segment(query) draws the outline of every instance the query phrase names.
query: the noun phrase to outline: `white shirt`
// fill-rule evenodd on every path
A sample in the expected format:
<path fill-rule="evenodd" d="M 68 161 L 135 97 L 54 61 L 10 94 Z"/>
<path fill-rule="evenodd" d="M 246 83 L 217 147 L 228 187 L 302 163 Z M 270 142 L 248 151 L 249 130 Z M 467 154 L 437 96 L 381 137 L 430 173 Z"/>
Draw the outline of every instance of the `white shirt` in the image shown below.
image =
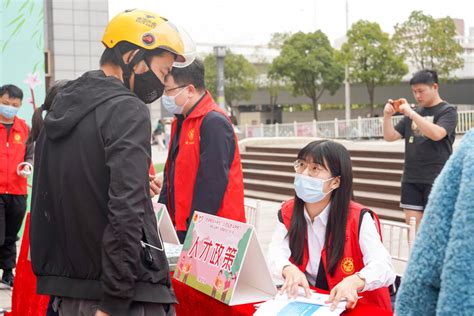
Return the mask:
<path fill-rule="evenodd" d="M 363 217 L 360 230 L 359 243 L 363 257 L 364 267 L 359 273 L 365 278 L 365 286 L 363 291 L 369 291 L 388 286 L 394 282 L 396 275 L 392 263 L 390 255 L 382 243 L 374 221 L 369 213 L 365 213 Z M 310 284 L 315 284 L 321 258 L 321 252 L 324 246 L 325 240 L 326 227 L 328 219 L 330 203 L 312 222 L 305 208 L 304 214 L 307 224 L 309 256 L 309 261 L 306 270 L 307 277 Z M 277 279 L 282 280 L 282 271 L 284 266 L 291 264 L 289 260 L 291 253 L 289 246 L 289 242 L 288 231 L 283 223 L 277 221 L 276 228 L 273 234 L 269 247 L 267 259 L 271 273 Z"/>

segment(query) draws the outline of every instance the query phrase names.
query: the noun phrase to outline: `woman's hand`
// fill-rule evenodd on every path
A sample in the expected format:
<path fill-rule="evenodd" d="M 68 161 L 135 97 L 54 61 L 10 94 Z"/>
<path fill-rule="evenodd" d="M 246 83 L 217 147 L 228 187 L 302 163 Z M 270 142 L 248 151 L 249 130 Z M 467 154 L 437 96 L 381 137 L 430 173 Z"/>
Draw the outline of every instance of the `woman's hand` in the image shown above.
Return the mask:
<path fill-rule="evenodd" d="M 311 293 L 308 282 L 304 273 L 303 273 L 294 265 L 289 265 L 283 268 L 282 274 L 285 279 L 285 281 L 280 291 L 281 295 L 286 291 L 288 298 L 296 298 L 298 294 L 298 286 L 302 286 L 305 292 L 307 298 L 311 298 Z"/>
<path fill-rule="evenodd" d="M 356 306 L 358 299 L 358 291 L 362 290 L 365 285 L 365 281 L 355 274 L 345 278 L 339 283 L 331 290 L 330 295 L 326 303 L 332 303 L 331 307 L 331 311 L 334 311 L 341 300 L 347 300 L 346 308 L 352 309 Z"/>

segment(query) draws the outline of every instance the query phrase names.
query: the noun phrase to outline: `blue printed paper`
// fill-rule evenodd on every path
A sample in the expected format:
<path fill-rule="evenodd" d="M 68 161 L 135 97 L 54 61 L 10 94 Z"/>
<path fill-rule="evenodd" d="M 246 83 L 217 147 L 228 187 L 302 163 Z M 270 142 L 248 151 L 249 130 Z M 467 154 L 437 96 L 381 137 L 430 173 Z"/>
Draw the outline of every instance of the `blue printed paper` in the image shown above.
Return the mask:
<path fill-rule="evenodd" d="M 281 310 L 278 312 L 277 316 L 310 316 L 320 308 L 322 306 L 318 305 L 300 302 L 295 301 L 288 304 Z"/>

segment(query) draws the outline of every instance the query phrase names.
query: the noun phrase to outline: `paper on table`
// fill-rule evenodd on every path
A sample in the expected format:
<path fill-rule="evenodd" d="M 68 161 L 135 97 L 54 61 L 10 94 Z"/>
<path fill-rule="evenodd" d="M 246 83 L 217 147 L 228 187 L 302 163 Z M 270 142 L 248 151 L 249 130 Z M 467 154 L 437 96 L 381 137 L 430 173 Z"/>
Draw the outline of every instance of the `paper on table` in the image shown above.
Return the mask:
<path fill-rule="evenodd" d="M 278 294 L 275 296 L 275 300 L 290 302 L 295 301 L 312 304 L 316 304 L 318 305 L 330 307 L 333 303 L 324 303 L 328 300 L 329 296 L 330 295 L 317 293 L 313 291 L 312 292 L 311 298 L 306 298 L 304 295 L 304 290 L 300 287 L 299 289 L 297 298 L 293 299 L 288 299 L 288 297 L 286 293 L 282 294 Z M 345 310 L 346 301 L 343 301 L 338 304 L 337 308 L 340 309 Z"/>
<path fill-rule="evenodd" d="M 286 293 L 276 295 L 275 299 L 266 302 L 258 305 L 258 310 L 254 315 L 264 316 L 269 316 L 273 315 L 278 316 L 286 315 L 325 316 L 325 315 L 332 316 L 340 315 L 345 309 L 346 302 L 340 302 L 335 311 L 331 311 L 330 308 L 331 304 L 327 304 L 324 302 L 328 299 L 329 295 L 321 294 L 313 292 L 311 298 L 304 297 L 304 290 L 299 287 L 298 297 L 295 299 L 288 299 Z"/>
<path fill-rule="evenodd" d="M 270 300 L 260 305 L 254 315 L 259 316 L 289 316 L 287 315 L 297 316 L 301 315 L 308 316 L 339 316 L 343 311 L 344 313 L 345 308 L 338 308 L 332 312 L 329 306 L 325 306 L 312 303 L 303 302 L 296 300 L 291 301 L 285 300 L 274 300 Z"/>

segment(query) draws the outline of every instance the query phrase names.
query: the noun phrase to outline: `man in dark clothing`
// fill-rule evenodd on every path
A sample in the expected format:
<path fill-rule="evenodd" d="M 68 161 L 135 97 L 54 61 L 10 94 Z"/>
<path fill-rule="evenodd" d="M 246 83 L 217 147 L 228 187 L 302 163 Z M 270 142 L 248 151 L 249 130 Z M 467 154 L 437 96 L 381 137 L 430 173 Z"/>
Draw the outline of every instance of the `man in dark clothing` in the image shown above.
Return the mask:
<path fill-rule="evenodd" d="M 394 127 L 391 118 L 395 111 L 389 100 L 384 110 L 384 140 L 391 141 L 405 138 L 405 163 L 402 181 L 400 206 L 404 209 L 407 224 L 411 217 L 416 217 L 418 227 L 422 217 L 434 180 L 439 174 L 452 152 L 452 148 L 455 138 L 455 133 L 457 122 L 457 113 L 456 108 L 441 99 L 439 93 L 438 77 L 436 72 L 431 70 L 422 70 L 415 74 L 410 82 L 413 94 L 420 107 L 414 109 L 407 103 L 400 105 L 400 113 L 406 116 Z"/>
<path fill-rule="evenodd" d="M 27 178 L 31 171 L 34 147 L 27 140 L 29 133 L 29 129 L 25 121 L 16 116 L 16 115 L 22 104 L 23 94 L 22 90 L 14 85 L 5 85 L 0 88 L 0 267 L 3 271 L 1 282 L 13 287 L 14 279 L 13 270 L 16 265 L 16 245 L 17 235 L 19 231 L 26 211 L 27 197 Z"/>
<path fill-rule="evenodd" d="M 192 64 L 184 68 L 174 68 L 170 74 L 166 77 L 164 94 L 161 100 L 164 107 L 175 116 L 172 127 L 168 158 L 165 166 L 163 186 L 160 195 L 159 202 L 166 205 L 174 222 L 180 242 L 184 241 L 192 215 L 195 210 L 239 221 L 245 222 L 245 216 L 243 202 L 243 176 L 237 139 L 229 118 L 214 102 L 209 92 L 205 90 L 204 77 L 204 66 L 199 60 L 195 60 Z"/>
<path fill-rule="evenodd" d="M 67 83 L 56 96 L 36 144 L 30 237 L 32 265 L 37 278 L 37 293 L 57 296 L 54 305 L 61 315 L 160 315 L 175 314 L 172 306 L 176 301 L 171 285 L 168 265 L 157 230 L 157 225 L 150 198 L 149 171 L 151 156 L 150 134 L 151 130 L 150 118 L 146 103 L 151 103 L 162 95 L 164 77 L 176 62 L 187 62 L 181 33 L 165 19 L 149 11 L 131 10 L 120 14 L 109 22 L 102 41 L 106 47 L 101 59 L 101 70 L 87 72 L 79 78 Z"/>

